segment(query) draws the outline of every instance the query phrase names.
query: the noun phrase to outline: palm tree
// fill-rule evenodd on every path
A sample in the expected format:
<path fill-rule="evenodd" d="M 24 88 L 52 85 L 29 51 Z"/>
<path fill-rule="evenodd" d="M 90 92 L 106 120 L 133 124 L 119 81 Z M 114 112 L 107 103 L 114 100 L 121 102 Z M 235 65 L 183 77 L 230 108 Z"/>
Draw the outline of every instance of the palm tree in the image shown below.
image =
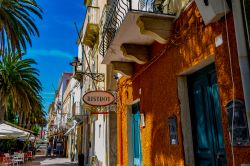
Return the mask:
<path fill-rule="evenodd" d="M 34 99 L 30 98 L 31 106 L 31 110 L 28 110 L 24 112 L 23 110 L 18 110 L 17 115 L 18 113 L 18 125 L 25 128 L 29 129 L 36 123 L 32 122 L 34 121 L 33 118 L 40 117 L 40 111 L 44 110 L 43 109 L 42 100 L 41 96 L 38 95 L 37 98 L 37 100 L 32 100 Z"/>
<path fill-rule="evenodd" d="M 46 118 L 46 114 L 43 110 L 39 109 L 38 110 L 32 111 L 30 115 L 30 120 L 31 126 L 28 127 L 31 127 L 35 125 L 42 127 L 45 127 L 47 122 Z"/>
<path fill-rule="evenodd" d="M 41 103 L 42 103 L 41 99 L 43 98 L 39 97 L 40 101 L 38 102 L 33 102 L 32 105 L 32 110 L 28 112 L 21 112 L 18 114 L 21 114 L 22 113 L 23 117 L 19 119 L 19 120 L 22 125 L 22 127 L 24 127 L 28 129 L 30 129 L 35 125 L 37 125 L 41 127 L 45 125 L 46 125 L 46 114 L 43 110 L 44 107 L 43 106 Z M 19 117 L 21 117 L 20 115 Z"/>
<path fill-rule="evenodd" d="M 11 105 L 14 111 L 18 111 L 22 110 L 26 112 L 32 110 L 32 103 L 37 103 L 41 102 L 40 97 L 39 99 L 39 94 L 42 89 L 41 84 L 37 77 L 39 74 L 37 68 L 31 67 L 37 63 L 32 59 L 20 59 L 20 54 L 16 53 L 6 54 L 0 62 L 0 121 L 3 120 L 4 114 L 7 109 L 9 103 L 11 100 Z"/>
<path fill-rule="evenodd" d="M 13 52 L 18 51 L 20 54 L 22 51 L 26 51 L 26 42 L 32 45 L 30 35 L 35 36 L 39 36 L 39 32 L 34 22 L 34 17 L 32 16 L 36 16 L 42 19 L 42 11 L 36 2 L 36 0 L 0 0 L 0 55 L 2 55 L 3 56 L 6 51 L 11 52 L 9 51 Z"/>

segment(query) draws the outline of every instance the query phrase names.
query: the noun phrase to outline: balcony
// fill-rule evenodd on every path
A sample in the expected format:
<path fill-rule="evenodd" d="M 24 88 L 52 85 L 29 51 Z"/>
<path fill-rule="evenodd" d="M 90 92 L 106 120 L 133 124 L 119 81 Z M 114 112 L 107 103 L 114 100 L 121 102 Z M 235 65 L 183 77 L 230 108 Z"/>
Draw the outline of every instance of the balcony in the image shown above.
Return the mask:
<path fill-rule="evenodd" d="M 93 48 L 93 47 L 96 42 L 98 38 L 99 32 L 99 7 L 89 6 L 88 5 L 85 21 L 86 22 L 84 26 L 86 27 L 85 33 L 84 36 L 83 43 L 91 48 Z"/>
<path fill-rule="evenodd" d="M 183 1 L 173 0 L 117 0 L 112 3 L 108 8 L 107 15 L 103 27 L 101 27 L 102 36 L 99 53 L 105 57 L 102 63 L 107 64 L 113 63 L 114 70 L 117 70 L 126 75 L 131 75 L 133 71 L 131 61 L 139 64 L 143 64 L 149 61 L 150 57 L 150 53 L 149 46 L 155 41 L 163 44 L 167 43 L 168 39 L 171 34 L 173 21 L 175 20 L 177 14 L 184 5 Z M 183 3 L 181 4 L 178 6 L 179 3 Z M 186 0 L 187 2 L 190 0 Z"/>
<path fill-rule="evenodd" d="M 82 120 L 83 118 L 83 113 L 82 108 L 80 102 L 76 102 L 73 104 L 72 115 L 73 119 L 77 120 L 78 121 Z"/>
<path fill-rule="evenodd" d="M 76 102 L 73 104 L 72 115 L 73 116 L 75 116 L 82 115 L 82 111 L 81 107 L 80 102 Z"/>
<path fill-rule="evenodd" d="M 89 6 L 91 4 L 91 0 L 84 0 L 84 4 L 85 6 Z"/>

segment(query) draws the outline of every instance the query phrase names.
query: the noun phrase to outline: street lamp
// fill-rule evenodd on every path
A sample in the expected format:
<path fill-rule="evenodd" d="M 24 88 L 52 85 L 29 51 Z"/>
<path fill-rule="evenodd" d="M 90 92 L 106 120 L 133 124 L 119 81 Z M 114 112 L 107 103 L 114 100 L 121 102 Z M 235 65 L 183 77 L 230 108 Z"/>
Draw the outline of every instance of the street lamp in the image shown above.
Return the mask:
<path fill-rule="evenodd" d="M 83 80 L 82 79 L 83 73 L 83 71 L 81 71 L 77 70 L 78 66 L 81 66 L 83 64 L 79 61 L 78 57 L 74 57 L 73 61 L 69 63 L 71 64 L 70 65 L 74 67 L 74 78 L 78 80 L 79 81 Z"/>
<path fill-rule="evenodd" d="M 75 67 L 75 69 L 76 71 L 76 67 L 80 66 L 81 64 L 81 63 L 78 58 L 79 57 L 74 57 L 74 59 L 70 64 Z"/>
<path fill-rule="evenodd" d="M 82 81 L 82 77 L 85 75 L 89 77 L 93 80 L 97 82 L 104 82 L 105 77 L 104 74 L 105 73 L 100 73 L 84 72 L 81 70 L 77 70 L 77 67 L 82 65 L 83 64 L 79 61 L 78 57 L 74 57 L 73 61 L 69 64 L 72 66 L 74 66 L 74 78 L 78 80 L 78 81 Z"/>

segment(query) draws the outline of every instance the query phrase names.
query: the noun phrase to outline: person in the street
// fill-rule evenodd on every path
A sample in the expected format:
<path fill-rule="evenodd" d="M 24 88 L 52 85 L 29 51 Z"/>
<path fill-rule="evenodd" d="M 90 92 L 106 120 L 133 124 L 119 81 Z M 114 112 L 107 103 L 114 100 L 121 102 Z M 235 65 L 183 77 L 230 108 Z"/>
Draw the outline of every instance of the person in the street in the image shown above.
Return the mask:
<path fill-rule="evenodd" d="M 49 141 L 47 144 L 47 156 L 51 156 L 51 145 Z"/>

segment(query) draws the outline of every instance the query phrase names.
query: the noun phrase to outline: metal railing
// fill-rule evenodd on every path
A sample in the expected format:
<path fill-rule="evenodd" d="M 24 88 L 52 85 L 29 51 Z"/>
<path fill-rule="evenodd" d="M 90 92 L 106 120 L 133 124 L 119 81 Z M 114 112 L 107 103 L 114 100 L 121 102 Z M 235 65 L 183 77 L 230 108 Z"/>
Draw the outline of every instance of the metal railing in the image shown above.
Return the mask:
<path fill-rule="evenodd" d="M 105 5 L 102 11 L 102 13 L 100 19 L 99 25 L 100 29 L 100 33 L 98 34 L 102 34 L 104 25 L 105 23 L 106 18 L 107 14 L 107 5 Z"/>
<path fill-rule="evenodd" d="M 144 12 L 159 14 L 168 15 L 172 15 L 170 16 L 176 15 L 176 13 L 173 9 L 172 7 L 175 0 L 115 0 L 117 1 L 113 1 L 113 3 L 108 6 L 107 7 L 105 14 L 106 12 L 105 22 L 101 28 L 102 35 L 101 38 L 101 42 L 99 47 L 99 51 L 102 56 L 104 56 L 108 47 L 109 47 L 117 31 L 120 27 L 125 17 L 129 11 L 133 11 Z"/>

